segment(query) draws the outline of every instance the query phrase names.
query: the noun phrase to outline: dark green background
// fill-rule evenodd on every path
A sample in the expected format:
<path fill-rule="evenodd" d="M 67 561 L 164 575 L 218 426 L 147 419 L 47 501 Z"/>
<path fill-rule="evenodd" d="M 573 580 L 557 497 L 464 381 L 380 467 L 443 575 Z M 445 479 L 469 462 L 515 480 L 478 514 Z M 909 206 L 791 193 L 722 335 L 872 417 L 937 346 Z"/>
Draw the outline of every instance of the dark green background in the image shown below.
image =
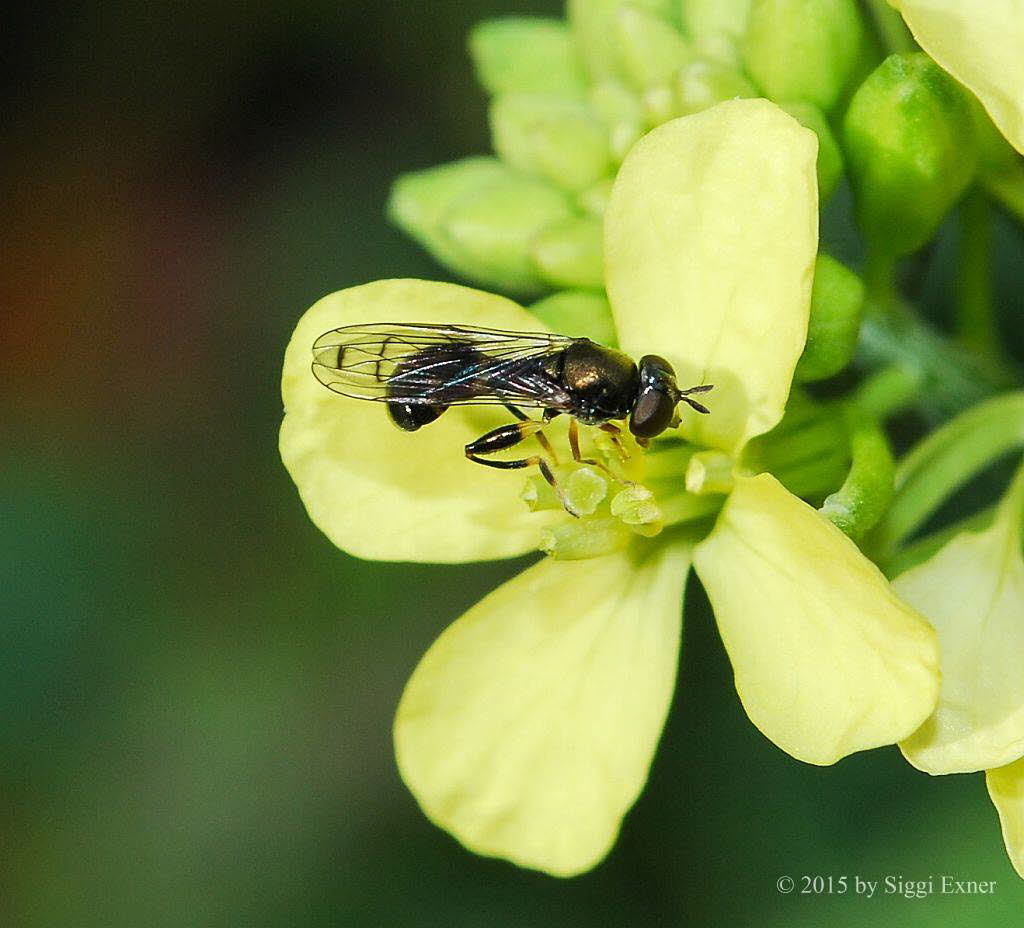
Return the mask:
<path fill-rule="evenodd" d="M 484 105 L 463 50 L 467 26 L 488 14 L 558 9 L 554 3 L 484 2 L 121 3 L 13 7 L 0 66 L 4 86 L 5 228 L 2 413 L 0 723 L 0 924 L 15 926 L 253 926 L 1009 925 L 1019 923 L 1024 885 L 1010 870 L 981 775 L 931 779 L 908 768 L 895 748 L 854 756 L 827 770 L 801 765 L 767 743 L 741 714 L 725 657 L 699 587 L 691 583 L 680 684 L 651 779 L 609 859 L 590 874 L 566 883 L 470 855 L 426 821 L 400 782 L 391 755 L 390 720 L 405 680 L 430 641 L 463 609 L 522 566 L 519 562 L 451 568 L 364 563 L 337 552 L 308 521 L 276 451 L 279 367 L 289 332 L 302 310 L 327 291 L 386 276 L 446 276 L 382 218 L 389 181 L 396 173 L 488 149 Z M 785 896 L 775 890 L 780 875 L 924 879 L 942 874 L 998 882 L 994 897 L 924 899 Z M 1005 289 L 1019 302 L 1020 232 L 1004 223 Z M 940 268 L 928 289 L 941 317 L 947 288 Z"/>

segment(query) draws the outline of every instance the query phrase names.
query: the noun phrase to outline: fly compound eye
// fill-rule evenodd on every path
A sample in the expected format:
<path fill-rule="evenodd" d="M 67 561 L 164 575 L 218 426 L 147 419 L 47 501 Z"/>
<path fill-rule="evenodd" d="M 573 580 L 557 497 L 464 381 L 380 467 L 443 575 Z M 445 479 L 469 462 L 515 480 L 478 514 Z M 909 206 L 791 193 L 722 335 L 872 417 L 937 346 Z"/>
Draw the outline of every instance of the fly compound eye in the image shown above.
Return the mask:
<path fill-rule="evenodd" d="M 660 390 L 647 387 L 642 390 L 629 419 L 629 428 L 632 434 L 638 438 L 652 438 L 660 434 L 668 428 L 672 421 L 677 401 L 668 394 Z"/>

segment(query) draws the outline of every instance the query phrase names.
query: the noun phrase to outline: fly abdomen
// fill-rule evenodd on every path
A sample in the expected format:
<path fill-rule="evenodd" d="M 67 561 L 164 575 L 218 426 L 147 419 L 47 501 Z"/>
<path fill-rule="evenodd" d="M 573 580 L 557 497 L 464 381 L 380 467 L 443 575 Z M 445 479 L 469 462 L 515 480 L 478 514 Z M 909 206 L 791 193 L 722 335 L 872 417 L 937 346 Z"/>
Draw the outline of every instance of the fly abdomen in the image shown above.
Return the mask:
<path fill-rule="evenodd" d="M 406 431 L 414 431 L 436 420 L 448 409 L 448 401 L 457 401 L 471 396 L 480 385 L 472 377 L 473 368 L 480 357 L 471 346 L 455 343 L 425 349 L 410 355 L 399 362 L 387 380 L 388 412 L 395 424 Z M 430 402 L 431 398 L 442 402 Z"/>
<path fill-rule="evenodd" d="M 449 407 L 442 405 L 417 404 L 396 400 L 389 400 L 386 405 L 390 418 L 400 428 L 407 431 L 416 431 L 421 427 L 435 421 Z"/>

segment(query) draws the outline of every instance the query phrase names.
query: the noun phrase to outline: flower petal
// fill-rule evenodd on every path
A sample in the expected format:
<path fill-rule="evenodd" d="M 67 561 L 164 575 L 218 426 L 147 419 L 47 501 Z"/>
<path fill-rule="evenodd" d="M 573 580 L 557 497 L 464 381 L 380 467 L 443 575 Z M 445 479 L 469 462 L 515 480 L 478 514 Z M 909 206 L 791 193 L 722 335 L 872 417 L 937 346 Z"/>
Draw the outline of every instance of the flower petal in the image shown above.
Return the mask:
<path fill-rule="evenodd" d="M 739 480 L 713 532 L 695 551 L 694 564 L 712 603 L 723 640 L 734 669 L 736 687 L 747 714 L 764 735 L 795 758 L 818 765 L 831 764 L 850 753 L 894 742 L 914 731 L 934 708 L 939 686 L 936 636 L 928 624 L 895 597 L 882 574 L 842 532 L 781 486 L 775 478 L 767 474 Z"/>
<path fill-rule="evenodd" d="M 475 852 L 566 877 L 586 870 L 601 860 L 613 844 L 622 819 L 642 789 L 674 690 L 681 624 L 681 599 L 690 561 L 690 545 L 677 541 L 666 544 L 640 543 L 635 550 L 584 561 L 544 560 L 497 589 L 448 628 L 427 652 L 407 685 L 395 721 L 395 744 L 401 774 L 429 818 Z"/>
<path fill-rule="evenodd" d="M 1024 153 L 1024 0 L 890 0 L 900 11 L 918 43 L 942 67 L 976 94 L 1001 132 L 1018 151 Z"/>
<path fill-rule="evenodd" d="M 973 772 L 1003 766 L 1024 755 L 1024 561 L 1020 539 L 1020 496 L 1024 491 L 1024 471 L 1007 497 L 995 522 L 986 531 L 960 533 L 928 560 L 900 575 L 893 583 L 896 593 L 919 611 L 936 627 L 941 647 L 942 688 L 934 716 L 900 746 L 910 764 L 930 774 Z"/>
<path fill-rule="evenodd" d="M 506 412 L 485 407 L 456 407 L 414 434 L 401 431 L 391 422 L 383 404 L 345 398 L 325 389 L 310 372 L 311 346 L 317 337 L 330 329 L 355 323 L 388 322 L 460 323 L 521 330 L 544 330 L 543 324 L 521 307 L 507 299 L 460 286 L 416 280 L 384 280 L 334 293 L 318 301 L 299 321 L 286 352 L 282 382 L 285 416 L 280 433 L 280 452 L 313 522 L 339 547 L 356 556 L 369 559 L 456 562 L 508 557 L 537 549 L 546 518 L 530 513 L 519 497 L 523 472 L 491 470 L 466 460 L 461 447 L 509 418 Z"/>
<path fill-rule="evenodd" d="M 1012 764 L 987 771 L 986 780 L 990 797 L 997 810 L 1008 855 L 1018 874 L 1024 879 L 1024 758 Z"/>
<path fill-rule="evenodd" d="M 680 385 L 715 384 L 708 402 L 713 414 L 704 417 L 682 407 L 684 434 L 735 454 L 749 438 L 769 430 L 782 416 L 794 369 L 806 339 L 817 238 L 816 136 L 766 100 L 734 100 L 660 126 L 635 145 L 619 171 L 605 217 L 605 271 L 607 288 L 623 350 L 639 356 L 651 351 L 664 355 L 675 366 Z"/>

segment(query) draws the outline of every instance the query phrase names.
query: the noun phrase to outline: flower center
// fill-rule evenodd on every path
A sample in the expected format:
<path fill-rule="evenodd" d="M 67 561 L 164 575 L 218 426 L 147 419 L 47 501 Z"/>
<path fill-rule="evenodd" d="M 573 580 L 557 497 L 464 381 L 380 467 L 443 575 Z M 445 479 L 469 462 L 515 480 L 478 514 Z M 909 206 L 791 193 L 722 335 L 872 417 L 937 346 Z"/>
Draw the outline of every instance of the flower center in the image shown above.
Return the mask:
<path fill-rule="evenodd" d="M 695 493 L 687 489 L 688 469 L 699 454 L 708 454 L 677 438 L 658 441 L 646 451 L 625 431 L 614 437 L 597 429 L 583 428 L 585 447 L 579 462 L 574 461 L 552 468 L 557 484 L 554 488 L 538 475 L 528 478 L 521 496 L 529 508 L 536 512 L 563 511 L 566 517 L 545 528 L 540 546 L 548 555 L 561 559 L 584 559 L 619 551 L 637 537 L 653 538 L 671 525 L 710 517 L 721 508 L 727 488 L 709 484 Z"/>

